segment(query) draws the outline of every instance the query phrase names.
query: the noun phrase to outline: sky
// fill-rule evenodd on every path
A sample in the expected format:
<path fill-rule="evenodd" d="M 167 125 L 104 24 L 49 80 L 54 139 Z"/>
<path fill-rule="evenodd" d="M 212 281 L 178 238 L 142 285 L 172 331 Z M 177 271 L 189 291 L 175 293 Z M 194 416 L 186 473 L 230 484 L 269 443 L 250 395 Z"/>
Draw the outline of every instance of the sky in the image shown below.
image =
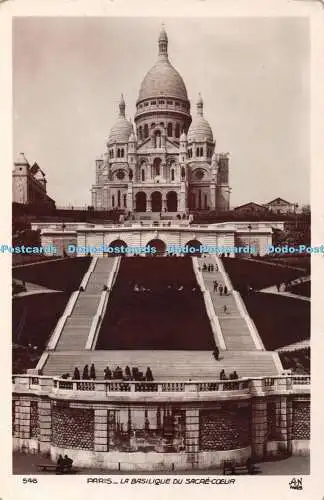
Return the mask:
<path fill-rule="evenodd" d="M 157 39 L 163 22 L 169 37 L 169 59 L 184 79 L 194 116 L 199 91 L 204 99 L 204 116 L 212 126 L 217 152 L 230 152 L 230 184 L 232 188 L 231 205 L 236 206 L 250 201 L 265 203 L 279 196 L 289 201 L 307 205 L 310 199 L 309 103 L 309 26 L 306 18 L 162 18 L 18 17 L 13 21 L 13 155 L 23 151 L 31 165 L 35 160 L 46 173 L 48 193 L 59 206 L 83 206 L 91 203 L 90 189 L 95 180 L 95 159 L 104 153 L 109 132 L 117 117 L 120 94 L 125 94 L 126 115 L 133 120 L 140 85 L 145 75 L 157 60 Z"/>

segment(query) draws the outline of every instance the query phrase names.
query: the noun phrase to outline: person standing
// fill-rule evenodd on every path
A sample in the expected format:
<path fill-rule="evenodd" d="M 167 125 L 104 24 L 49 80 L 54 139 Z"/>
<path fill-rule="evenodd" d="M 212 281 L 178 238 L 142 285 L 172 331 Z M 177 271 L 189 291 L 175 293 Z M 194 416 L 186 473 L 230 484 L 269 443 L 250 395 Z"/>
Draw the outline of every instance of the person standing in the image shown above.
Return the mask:
<path fill-rule="evenodd" d="M 226 285 L 224 287 L 224 295 L 227 295 L 228 293 L 228 289 Z"/>
<path fill-rule="evenodd" d="M 92 363 L 90 369 L 90 379 L 94 380 L 96 379 L 96 375 L 94 363 Z"/>
<path fill-rule="evenodd" d="M 217 361 L 219 360 L 219 349 L 217 345 L 216 345 L 214 350 L 213 353 L 214 356 Z"/>
<path fill-rule="evenodd" d="M 85 380 L 89 380 L 89 371 L 88 364 L 86 364 L 83 370 L 82 379 Z"/>
<path fill-rule="evenodd" d="M 75 367 L 73 377 L 74 380 L 80 380 L 80 373 L 78 367 Z"/>
<path fill-rule="evenodd" d="M 223 292 L 223 286 L 220 284 L 218 288 L 220 296 L 222 296 Z"/>

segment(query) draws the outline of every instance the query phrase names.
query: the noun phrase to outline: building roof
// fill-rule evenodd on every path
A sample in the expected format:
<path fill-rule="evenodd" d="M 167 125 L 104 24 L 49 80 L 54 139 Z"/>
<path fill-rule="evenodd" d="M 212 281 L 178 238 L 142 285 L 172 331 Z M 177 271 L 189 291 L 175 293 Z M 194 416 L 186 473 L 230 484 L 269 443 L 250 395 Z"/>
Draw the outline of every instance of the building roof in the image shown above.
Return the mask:
<path fill-rule="evenodd" d="M 18 154 L 14 163 L 15 163 L 15 165 L 29 165 L 28 161 L 25 156 L 22 152 Z"/>
<path fill-rule="evenodd" d="M 255 207 L 256 208 L 265 210 L 267 208 L 263 205 L 261 205 L 254 202 L 249 202 L 242 205 L 238 206 L 234 208 L 234 211 L 239 209 L 251 207 Z"/>
<path fill-rule="evenodd" d="M 268 205 L 276 204 L 281 203 L 282 205 L 282 203 L 286 204 L 293 205 L 293 203 L 289 202 L 288 201 L 283 199 L 279 197 L 278 197 L 273 200 L 265 204 Z"/>
<path fill-rule="evenodd" d="M 139 101 L 150 98 L 156 98 L 160 97 L 171 98 L 178 98 L 184 100 L 188 100 L 187 91 L 183 79 L 177 70 L 173 67 L 168 58 L 167 48 L 168 40 L 166 32 L 164 28 L 162 28 L 159 38 L 159 55 L 158 60 L 152 68 L 147 73 L 142 82 L 139 93 L 138 100 Z"/>

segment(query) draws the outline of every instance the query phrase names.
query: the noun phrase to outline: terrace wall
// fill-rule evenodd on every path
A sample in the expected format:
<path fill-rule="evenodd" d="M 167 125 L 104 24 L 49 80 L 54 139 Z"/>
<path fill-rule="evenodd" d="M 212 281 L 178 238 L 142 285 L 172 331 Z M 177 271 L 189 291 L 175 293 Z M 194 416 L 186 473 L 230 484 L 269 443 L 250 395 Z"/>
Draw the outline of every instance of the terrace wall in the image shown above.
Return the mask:
<path fill-rule="evenodd" d="M 251 456 L 259 461 L 272 456 L 278 456 L 309 453 L 310 431 L 310 414 L 309 377 L 279 377 L 225 381 L 168 383 L 162 382 L 74 381 L 23 375 L 18 375 L 14 377 L 13 400 L 13 433 L 14 449 L 31 453 L 48 452 L 55 461 L 60 453 L 67 453 L 78 467 L 98 467 L 123 471 L 160 470 L 174 471 L 221 466 L 224 460 L 233 460 L 240 464 Z"/>

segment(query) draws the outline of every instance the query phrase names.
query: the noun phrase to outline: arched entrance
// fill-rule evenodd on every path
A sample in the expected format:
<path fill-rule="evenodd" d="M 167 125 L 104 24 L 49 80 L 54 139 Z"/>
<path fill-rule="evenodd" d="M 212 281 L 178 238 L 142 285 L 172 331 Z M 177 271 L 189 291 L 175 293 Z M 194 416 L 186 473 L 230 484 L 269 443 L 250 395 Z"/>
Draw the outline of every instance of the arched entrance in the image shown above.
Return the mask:
<path fill-rule="evenodd" d="M 201 255 L 200 248 L 202 245 L 202 244 L 199 240 L 195 239 L 187 242 L 186 245 L 188 245 L 189 248 L 195 248 L 196 250 L 196 252 L 191 254 L 193 256 L 197 256 Z M 189 254 L 190 256 L 190 253 Z"/>
<path fill-rule="evenodd" d="M 123 252 L 117 250 L 117 248 L 126 247 L 128 247 L 127 246 L 126 242 L 120 239 L 116 239 L 109 244 L 109 250 L 111 251 L 105 252 L 103 254 L 104 256 L 113 257 L 119 256 L 121 255 L 125 255 L 125 253 L 121 253 Z"/>
<path fill-rule="evenodd" d="M 178 206 L 177 198 L 177 194 L 175 191 L 172 191 L 168 192 L 166 197 L 167 201 L 167 211 L 170 212 L 177 212 L 177 204 Z"/>
<path fill-rule="evenodd" d="M 161 212 L 162 210 L 162 194 L 159 192 L 156 191 L 152 193 L 151 198 L 151 202 L 152 212 Z"/>
<path fill-rule="evenodd" d="M 149 254 L 147 255 L 156 256 L 160 256 L 165 254 L 166 252 L 166 245 L 162 240 L 158 239 L 153 239 L 147 243 L 147 247 L 148 246 L 156 248 L 156 253 Z"/>
<path fill-rule="evenodd" d="M 145 212 L 146 210 L 146 203 L 147 199 L 146 194 L 145 192 L 138 192 L 136 195 L 135 199 L 136 209 L 137 212 Z"/>

